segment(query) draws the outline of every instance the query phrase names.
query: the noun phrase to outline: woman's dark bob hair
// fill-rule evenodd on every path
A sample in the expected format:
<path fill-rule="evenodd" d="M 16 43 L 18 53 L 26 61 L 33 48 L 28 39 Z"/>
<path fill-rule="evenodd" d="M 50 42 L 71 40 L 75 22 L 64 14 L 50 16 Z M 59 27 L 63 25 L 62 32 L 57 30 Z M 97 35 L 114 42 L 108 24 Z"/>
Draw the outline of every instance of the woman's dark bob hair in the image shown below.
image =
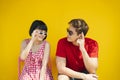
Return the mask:
<path fill-rule="evenodd" d="M 43 21 L 39 20 L 34 20 L 36 21 L 32 21 L 34 22 L 32 23 L 30 28 L 29 31 L 29 35 L 31 36 L 33 31 L 36 29 L 38 29 L 43 30 L 47 32 L 47 26 Z M 47 34 L 46 37 L 42 40 L 45 40 L 47 38 Z"/>

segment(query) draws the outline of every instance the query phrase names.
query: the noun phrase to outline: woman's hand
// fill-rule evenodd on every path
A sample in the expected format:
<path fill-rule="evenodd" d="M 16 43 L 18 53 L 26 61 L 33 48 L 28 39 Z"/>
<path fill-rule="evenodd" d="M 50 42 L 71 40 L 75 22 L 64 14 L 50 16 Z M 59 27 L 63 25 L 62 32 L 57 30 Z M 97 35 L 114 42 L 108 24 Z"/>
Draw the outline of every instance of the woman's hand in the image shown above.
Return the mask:
<path fill-rule="evenodd" d="M 34 30 L 32 34 L 32 39 L 30 39 L 34 41 L 38 38 L 39 32 L 38 30 Z"/>

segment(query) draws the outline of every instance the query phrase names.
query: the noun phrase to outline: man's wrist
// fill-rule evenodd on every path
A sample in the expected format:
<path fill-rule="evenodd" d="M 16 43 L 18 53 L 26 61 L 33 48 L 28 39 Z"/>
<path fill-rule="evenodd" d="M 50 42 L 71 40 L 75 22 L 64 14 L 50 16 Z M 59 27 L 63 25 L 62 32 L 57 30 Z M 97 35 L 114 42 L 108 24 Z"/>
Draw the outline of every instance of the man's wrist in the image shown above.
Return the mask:
<path fill-rule="evenodd" d="M 82 53 L 85 53 L 86 51 L 86 49 L 84 47 L 80 49 Z"/>
<path fill-rule="evenodd" d="M 82 73 L 83 75 L 82 79 L 85 80 L 86 80 L 86 74 Z"/>

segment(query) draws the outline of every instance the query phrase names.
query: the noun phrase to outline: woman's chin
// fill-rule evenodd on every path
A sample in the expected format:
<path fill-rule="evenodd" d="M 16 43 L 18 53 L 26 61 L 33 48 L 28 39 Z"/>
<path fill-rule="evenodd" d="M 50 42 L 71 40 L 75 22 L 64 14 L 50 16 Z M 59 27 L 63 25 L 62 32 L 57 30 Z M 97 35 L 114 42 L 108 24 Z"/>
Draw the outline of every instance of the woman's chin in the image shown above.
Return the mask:
<path fill-rule="evenodd" d="M 43 41 L 43 39 L 39 38 L 38 41 Z"/>

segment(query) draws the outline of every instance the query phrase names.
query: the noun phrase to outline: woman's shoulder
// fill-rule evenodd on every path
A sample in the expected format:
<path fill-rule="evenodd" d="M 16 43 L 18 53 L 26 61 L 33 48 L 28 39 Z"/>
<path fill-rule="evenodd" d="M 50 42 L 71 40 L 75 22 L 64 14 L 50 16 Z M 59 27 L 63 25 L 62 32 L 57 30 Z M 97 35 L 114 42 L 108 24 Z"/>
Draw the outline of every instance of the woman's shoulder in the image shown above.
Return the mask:
<path fill-rule="evenodd" d="M 22 40 L 24 41 L 30 41 L 32 39 L 28 38 L 26 39 Z"/>
<path fill-rule="evenodd" d="M 43 44 L 47 50 L 48 49 L 50 48 L 50 43 L 49 42 L 45 40 L 43 43 Z"/>
<path fill-rule="evenodd" d="M 45 40 L 44 42 L 46 46 L 47 45 L 50 46 L 50 43 L 49 42 Z"/>

